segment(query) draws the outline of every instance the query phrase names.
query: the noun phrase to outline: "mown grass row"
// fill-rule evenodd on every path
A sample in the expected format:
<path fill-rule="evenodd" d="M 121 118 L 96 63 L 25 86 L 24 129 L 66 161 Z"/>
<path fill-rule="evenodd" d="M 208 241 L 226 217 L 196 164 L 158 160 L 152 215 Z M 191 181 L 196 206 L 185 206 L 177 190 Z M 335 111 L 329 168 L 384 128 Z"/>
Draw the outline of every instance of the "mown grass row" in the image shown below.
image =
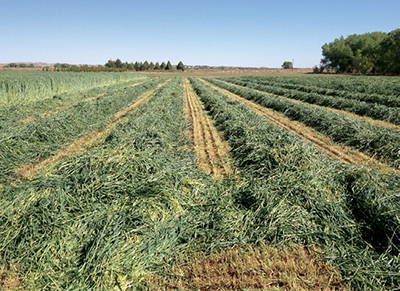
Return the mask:
<path fill-rule="evenodd" d="M 344 92 L 352 93 L 356 95 L 371 96 L 379 96 L 393 98 L 400 98 L 400 90 L 398 86 L 399 78 L 397 77 L 390 78 L 373 76 L 349 76 L 339 75 L 335 76 L 331 75 L 323 76 L 314 75 L 310 76 L 303 76 L 252 76 L 251 79 L 256 79 L 268 85 L 279 84 L 289 88 L 292 88 L 289 86 L 299 86 L 299 88 L 305 88 L 326 90 L 326 95 L 334 95 Z"/>
<path fill-rule="evenodd" d="M 293 241 L 305 244 L 318 244 L 327 254 L 326 259 L 337 265 L 341 270 L 346 281 L 350 287 L 362 290 L 377 290 L 398 288 L 400 281 L 399 233 L 400 221 L 400 197 L 398 191 L 400 180 L 399 175 L 387 176 L 365 169 L 359 169 L 341 164 L 319 156 L 310 144 L 305 143 L 298 137 L 270 124 L 243 105 L 206 86 L 196 79 L 191 79 L 192 84 L 225 138 L 231 147 L 231 153 L 242 174 L 246 176 L 247 184 L 234 194 L 237 203 L 246 214 L 248 237 L 253 243 L 269 241 L 274 243 Z"/>
<path fill-rule="evenodd" d="M 0 74 L 0 107 L 7 106 L 16 105 L 49 98 L 55 95 L 74 90 L 88 89 L 100 86 L 113 84 L 131 80 L 142 76 L 137 74 L 115 73 L 103 73 L 89 74 L 70 72 L 53 72 L 31 71 L 2 71 Z"/>
<path fill-rule="evenodd" d="M 15 178 L 15 174 L 12 170 L 21 165 L 34 163 L 44 159 L 55 153 L 69 142 L 85 135 L 89 132 L 104 128 L 109 121 L 113 119 L 115 113 L 134 102 L 140 95 L 146 91 L 154 88 L 166 78 L 154 79 L 135 87 L 128 87 L 121 91 L 111 92 L 92 102 L 86 102 L 80 103 L 66 110 L 61 111 L 55 114 L 44 117 L 28 123 L 17 123 L 0 128 L 0 181 L 5 183 L 5 180 Z"/>
<path fill-rule="evenodd" d="M 273 95 L 267 95 L 253 89 L 229 84 L 213 79 L 206 80 L 218 86 L 247 99 L 255 102 L 265 107 L 281 112 L 291 119 L 301 122 L 315 129 L 321 133 L 329 137 L 334 141 L 379 158 L 385 161 L 397 169 L 400 169 L 400 137 L 399 133 L 385 128 L 374 126 L 367 122 L 360 121 L 331 112 L 286 100 Z"/>
<path fill-rule="evenodd" d="M 223 79 L 234 84 L 247 87 L 269 93 L 309 103 L 333 108 L 343 110 L 362 116 L 367 116 L 376 119 L 381 120 L 395 124 L 400 126 L 400 108 L 387 106 L 375 103 L 369 103 L 362 101 L 340 97 L 335 97 L 313 93 L 302 92 L 298 90 L 286 89 L 279 86 L 272 86 L 260 84 L 258 82 L 250 81 L 242 81 L 241 79 L 233 78 Z"/>
<path fill-rule="evenodd" d="M 1 127 L 8 126 L 14 122 L 20 121 L 30 117 L 35 118 L 39 117 L 43 114 L 57 110 L 57 108 L 63 108 L 74 105 L 78 102 L 82 102 L 86 99 L 100 97 L 111 93 L 118 90 L 122 90 L 126 88 L 147 80 L 147 78 L 138 77 L 138 78 L 109 85 L 99 86 L 90 89 L 74 90 L 54 95 L 48 98 L 30 102 L 7 106 L 0 108 L 0 115 Z"/>
<path fill-rule="evenodd" d="M 186 132 L 192 127 L 183 112 L 183 90 L 181 79 L 176 79 L 157 91 L 148 102 L 126 116 L 107 137 L 104 143 L 56 163 L 30 181 L 22 181 L 14 185 L 5 184 L 0 186 L 0 264 L 18 271 L 25 290 L 105 290 L 119 289 L 145 290 L 149 287 L 159 291 L 162 287 L 141 281 L 153 273 L 162 274 L 166 267 L 173 265 L 175 258 L 186 252 L 202 251 L 206 255 L 216 250 L 245 245 L 257 246 L 265 243 L 282 244 L 319 244 L 323 249 L 327 260 L 339 265 L 349 285 L 362 289 L 393 289 L 399 285 L 399 264 L 397 254 L 398 199 L 396 195 L 395 177 L 382 176 L 370 171 L 344 167 L 318 155 L 315 149 L 296 136 L 270 125 L 243 105 L 207 88 L 201 82 L 192 81 L 215 122 L 233 148 L 232 154 L 242 173 L 241 177 L 215 181 L 196 168 L 196 159 Z M 367 238 L 368 230 L 372 232 L 376 241 Z"/>
<path fill-rule="evenodd" d="M 252 76 L 250 77 L 241 77 L 240 80 L 242 81 L 260 84 L 270 86 L 299 91 L 308 93 L 312 93 L 334 97 L 342 97 L 348 99 L 362 101 L 370 103 L 374 103 L 391 107 L 400 107 L 400 91 L 396 90 L 387 90 L 392 93 L 389 95 L 383 95 L 374 93 L 366 92 L 360 92 L 356 90 L 351 91 L 351 85 L 349 89 L 345 86 L 341 86 L 342 89 L 335 89 L 327 87 L 313 85 L 309 85 L 296 82 L 287 82 L 293 78 L 291 78 L 288 80 L 283 79 L 278 79 L 267 77 Z M 380 86 L 384 87 L 386 83 L 382 82 Z M 324 78 L 328 81 L 330 79 Z M 302 79 L 306 79 L 304 76 Z M 374 81 L 371 78 L 370 81 Z"/>
<path fill-rule="evenodd" d="M 85 154 L 75 155 L 57 163 L 33 180 L 14 185 L 4 185 L 0 192 L 0 264 L 10 266 L 18 266 L 26 290 L 99 290 L 124 289 L 129 286 L 136 291 L 141 285 L 141 278 L 148 275 L 173 262 L 174 258 L 186 249 L 210 251 L 239 244 L 243 241 L 240 222 L 243 217 L 233 205 L 230 192 L 233 186 L 212 180 L 196 168 L 195 154 L 188 150 L 190 143 L 185 133 L 191 127 L 183 112 L 183 87 L 179 78 L 160 89 L 147 103 L 127 115 L 102 144 L 89 150 Z"/>

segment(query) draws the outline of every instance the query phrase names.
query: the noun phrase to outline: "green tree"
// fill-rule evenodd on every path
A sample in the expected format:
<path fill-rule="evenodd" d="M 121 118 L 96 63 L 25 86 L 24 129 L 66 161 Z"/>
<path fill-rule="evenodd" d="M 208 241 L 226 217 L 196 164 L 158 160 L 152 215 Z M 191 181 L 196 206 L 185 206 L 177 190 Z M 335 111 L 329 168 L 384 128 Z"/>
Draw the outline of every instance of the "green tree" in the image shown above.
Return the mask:
<path fill-rule="evenodd" d="M 172 70 L 173 68 L 171 63 L 169 62 L 171 61 L 168 61 L 166 66 L 165 69 L 166 70 Z"/>
<path fill-rule="evenodd" d="M 327 43 L 322 46 L 322 53 L 324 57 L 321 61 L 324 67 L 336 69 L 339 72 L 372 73 L 383 71 L 384 66 L 382 62 L 382 56 L 381 46 L 382 42 L 385 38 L 386 34 L 382 32 L 374 32 L 360 35 L 354 34 L 347 37 L 348 38 L 341 37 L 328 44 Z"/>
<path fill-rule="evenodd" d="M 177 66 L 177 70 L 179 70 L 184 71 L 185 69 L 185 67 L 183 63 L 181 62 L 183 61 L 180 61 Z"/>
<path fill-rule="evenodd" d="M 105 65 L 106 67 L 111 68 L 115 68 L 116 66 L 115 62 L 110 59 Z"/>
<path fill-rule="evenodd" d="M 165 70 L 166 69 L 166 65 L 165 62 L 162 62 L 160 66 L 161 71 L 162 70 Z"/>
<path fill-rule="evenodd" d="M 293 69 L 293 63 L 289 61 L 284 61 L 283 65 L 282 63 L 282 68 L 285 69 Z"/>
<path fill-rule="evenodd" d="M 149 66 L 149 70 L 154 70 L 155 65 L 154 64 L 153 62 L 150 62 Z"/>
<path fill-rule="evenodd" d="M 156 62 L 155 67 L 154 65 L 154 70 L 160 70 L 160 66 L 159 62 Z"/>
<path fill-rule="evenodd" d="M 400 29 L 396 29 L 387 34 L 387 35 L 381 44 L 381 51 L 383 59 L 382 58 L 382 63 L 386 72 L 396 74 L 400 74 Z"/>
<path fill-rule="evenodd" d="M 321 61 L 321 63 L 328 67 L 336 69 L 340 72 L 352 71 L 353 52 L 346 42 L 343 36 L 340 37 L 342 38 L 336 39 L 332 42 L 328 44 L 324 44 L 322 47 L 324 57 Z"/>
<path fill-rule="evenodd" d="M 115 62 L 115 67 L 118 68 L 122 68 L 123 67 L 123 63 L 122 62 L 118 57 Z"/>

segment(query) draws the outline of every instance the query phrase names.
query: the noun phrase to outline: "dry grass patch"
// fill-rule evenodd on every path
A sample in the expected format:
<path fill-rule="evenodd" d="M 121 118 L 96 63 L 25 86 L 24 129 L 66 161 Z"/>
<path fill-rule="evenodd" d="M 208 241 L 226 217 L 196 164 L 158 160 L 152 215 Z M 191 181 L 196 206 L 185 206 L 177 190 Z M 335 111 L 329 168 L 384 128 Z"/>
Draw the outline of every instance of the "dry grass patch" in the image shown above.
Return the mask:
<path fill-rule="evenodd" d="M 18 268 L 6 268 L 2 266 L 0 266 L 0 290 L 5 291 L 20 289 L 23 283 L 21 278 L 18 272 Z"/>
<path fill-rule="evenodd" d="M 144 280 L 149 285 L 151 290 L 300 290 L 347 290 L 341 282 L 340 274 L 332 267 L 326 264 L 320 251 L 311 247 L 295 246 L 288 248 L 276 248 L 268 246 L 257 248 L 239 248 L 231 250 L 223 250 L 210 256 L 206 256 L 198 253 L 194 254 L 188 254 L 183 258 L 179 259 L 171 269 L 164 270 L 165 274 Z"/>
<path fill-rule="evenodd" d="M 208 174 L 216 178 L 233 173 L 229 160 L 229 148 L 227 144 L 219 135 L 217 130 L 213 124 L 211 119 L 207 116 L 203 109 L 203 106 L 201 102 L 194 93 L 188 80 L 185 78 L 184 88 L 185 86 L 185 110 L 189 119 L 193 125 L 193 129 L 190 133 L 198 161 L 198 167 Z"/>

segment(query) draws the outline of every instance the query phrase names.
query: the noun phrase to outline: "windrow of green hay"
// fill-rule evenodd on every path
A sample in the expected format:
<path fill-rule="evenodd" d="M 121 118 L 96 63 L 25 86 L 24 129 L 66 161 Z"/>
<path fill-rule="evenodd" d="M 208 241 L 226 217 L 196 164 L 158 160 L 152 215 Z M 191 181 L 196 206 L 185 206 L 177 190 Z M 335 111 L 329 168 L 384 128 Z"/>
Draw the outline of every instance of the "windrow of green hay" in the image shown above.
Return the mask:
<path fill-rule="evenodd" d="M 146 78 L 140 74 L 116 73 L 94 73 L 58 72 L 28 71 L 0 71 L 0 109 L 6 106 L 18 105 L 50 98 L 56 95 L 71 91 L 82 90 L 129 81 L 139 78 Z"/>
<path fill-rule="evenodd" d="M 303 142 L 299 137 L 271 124 L 257 115 L 246 106 L 208 87 L 202 82 L 192 78 L 191 82 L 209 113 L 214 119 L 216 126 L 231 147 L 231 155 L 240 171 L 245 178 L 245 184 L 233 194 L 236 204 L 245 214 L 245 228 L 248 241 L 254 243 L 269 242 L 275 244 L 293 242 L 308 245 L 317 245 L 327 254 L 325 259 L 339 268 L 345 281 L 349 287 L 361 290 L 393 290 L 400 285 L 400 258 L 399 254 L 400 236 L 400 197 L 399 193 L 400 177 L 396 175 L 387 176 L 368 169 L 360 169 L 342 164 L 320 156 L 311 145 Z"/>
<path fill-rule="evenodd" d="M 90 89 L 76 90 L 54 95 L 48 98 L 35 101 L 17 104 L 16 105 L 6 106 L 0 109 L 0 120 L 3 126 L 1 127 L 10 126 L 15 122 L 25 122 L 39 118 L 76 105 L 80 102 L 84 102 L 88 100 L 93 100 L 120 90 L 124 90 L 128 87 L 137 85 L 148 80 L 147 78 L 138 77 L 138 78 L 109 85 L 95 87 Z"/>
<path fill-rule="evenodd" d="M 0 263 L 8 279 L 11 274 L 23 290 L 132 290 L 163 289 L 155 281 L 166 276 L 165 270 L 170 270 L 183 254 L 197 253 L 206 256 L 222 249 L 229 249 L 260 241 L 269 236 L 253 216 L 247 218 L 248 212 L 237 198 L 251 188 L 245 179 L 214 180 L 197 169 L 195 154 L 190 150 L 191 144 L 186 133 L 192 128 L 183 111 L 183 93 L 182 80 L 178 78 L 158 90 L 148 102 L 126 116 L 108 136 L 102 144 L 58 162 L 31 180 L 14 185 L 4 184 L 0 190 Z M 304 277 L 311 283 L 318 282 L 324 286 L 329 285 L 329 280 Z M 339 283 L 334 279 L 334 287 Z"/>
<path fill-rule="evenodd" d="M 28 123 L 15 123 L 0 129 L 0 181 L 3 182 L 17 178 L 13 170 L 22 165 L 27 165 L 36 163 L 51 156 L 56 154 L 72 141 L 87 135 L 90 132 L 105 128 L 106 124 L 114 118 L 114 114 L 136 101 L 139 96 L 145 92 L 154 88 L 166 78 L 156 78 L 135 87 L 127 87 L 123 90 L 107 94 L 93 102 L 85 102 L 77 104 L 68 109 L 60 111 L 58 113 L 44 117 Z"/>
<path fill-rule="evenodd" d="M 372 171 L 348 167 L 320 156 L 313 147 L 296 136 L 270 124 L 243 105 L 207 87 L 199 80 L 191 79 L 193 86 L 231 148 L 231 155 L 240 171 L 240 176 L 214 180 L 199 169 L 187 134 L 192 128 L 184 113 L 182 79 L 177 78 L 160 88 L 148 102 L 127 114 L 99 145 L 60 160 L 29 181 L 0 185 L 0 266 L 1 276 L 15 280 L 22 290 L 162 290 L 171 287 L 172 275 L 185 270 L 182 281 L 208 274 L 202 267 L 212 264 L 228 281 L 208 281 L 203 277 L 203 285 L 182 285 L 182 289 L 221 290 L 238 287 L 266 290 L 269 286 L 275 289 L 295 286 L 299 290 L 311 287 L 327 290 L 341 289 L 343 284 L 358 289 L 393 290 L 399 286 L 399 217 L 398 176 L 384 176 Z M 261 285 L 240 285 L 235 276 L 250 274 L 252 279 L 264 280 L 267 275 L 263 271 L 268 259 L 253 267 L 262 274 L 257 278 L 250 272 L 252 260 L 268 254 L 285 261 L 276 263 L 272 270 L 298 273 L 299 278 L 272 277 Z M 306 264 L 304 271 L 289 267 L 293 253 L 287 257 L 283 251 L 289 246 L 300 255 L 298 262 L 311 258 L 319 261 L 318 266 Z M 342 278 L 326 271 L 333 266 L 340 268 Z M 231 260 L 219 265 L 212 261 L 218 258 Z M 302 254 L 304 249 L 311 250 L 305 259 Z M 236 263 L 237 269 L 222 273 Z M 325 270 L 313 272 L 312 267 Z M 201 263 L 192 262 L 201 258 Z"/>
<path fill-rule="evenodd" d="M 256 80 L 261 83 L 267 85 L 277 85 L 282 88 L 293 89 L 306 92 L 312 92 L 325 95 L 343 97 L 369 102 L 376 103 L 394 107 L 400 97 L 400 92 L 399 85 L 400 77 L 361 76 L 341 75 L 312 75 L 292 76 L 288 75 L 284 76 L 267 76 L 249 76 L 251 80 Z M 384 104 L 384 99 L 389 102 Z M 391 99 L 396 103 L 390 103 Z M 240 79 L 247 79 L 244 77 Z"/>
<path fill-rule="evenodd" d="M 395 124 L 400 126 L 400 97 L 387 96 L 386 102 L 382 101 L 383 97 L 374 99 L 370 99 L 370 101 L 375 100 L 371 103 L 357 100 L 351 96 L 347 96 L 347 98 L 336 96 L 331 96 L 328 94 L 323 94 L 312 92 L 305 92 L 300 90 L 283 88 L 279 84 L 269 85 L 265 85 L 262 80 L 257 79 L 247 78 L 244 80 L 241 78 L 227 78 L 225 80 L 234 84 L 247 87 L 297 100 L 298 100 L 312 104 L 329 107 L 342 110 L 362 116 L 366 116 L 374 119 L 381 120 Z M 386 103 L 390 102 L 396 107 L 391 107 L 381 104 L 380 102 Z"/>
<path fill-rule="evenodd" d="M 400 133 L 389 129 L 372 125 L 369 123 L 346 117 L 339 114 L 303 104 L 295 103 L 277 96 L 264 94 L 253 89 L 230 84 L 213 79 L 207 79 L 207 81 L 238 95 L 266 107 L 282 113 L 292 120 L 299 121 L 325 135 L 332 139 L 335 142 L 348 146 L 376 157 L 386 162 L 397 169 L 400 169 Z"/>

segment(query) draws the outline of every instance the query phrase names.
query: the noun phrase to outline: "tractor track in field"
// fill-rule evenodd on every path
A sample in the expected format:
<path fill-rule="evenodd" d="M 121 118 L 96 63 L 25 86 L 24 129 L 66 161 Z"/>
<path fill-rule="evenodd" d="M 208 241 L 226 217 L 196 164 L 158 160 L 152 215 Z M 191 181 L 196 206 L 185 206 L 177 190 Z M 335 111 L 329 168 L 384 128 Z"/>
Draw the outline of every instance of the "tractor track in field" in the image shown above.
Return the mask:
<path fill-rule="evenodd" d="M 17 122 L 22 123 L 26 123 L 34 121 L 40 118 L 43 118 L 57 113 L 63 110 L 66 110 L 78 105 L 82 103 L 95 101 L 96 100 L 110 93 L 110 92 L 106 93 L 103 93 L 93 97 L 78 101 L 71 105 L 67 106 L 60 107 L 56 107 L 55 110 L 53 110 L 45 112 L 38 116 L 29 116 L 23 119 L 17 121 Z M 132 85 L 127 86 L 129 87 L 134 87 L 143 84 L 145 81 L 144 82 L 136 83 Z M 115 89 L 115 90 L 111 92 L 117 92 L 124 89 L 122 88 L 118 89 Z"/>
<path fill-rule="evenodd" d="M 306 141 L 313 143 L 316 147 L 324 152 L 331 158 L 339 160 L 346 164 L 356 165 L 355 166 L 372 168 L 388 174 L 399 174 L 399 171 L 378 160 L 363 153 L 361 153 L 348 147 L 341 146 L 336 144 L 329 138 L 320 134 L 315 130 L 300 123 L 289 119 L 282 114 L 270 109 L 257 104 L 237 95 L 201 79 L 206 85 L 216 90 L 233 99 L 245 104 L 258 114 L 268 119 L 271 123 L 276 125 L 298 135 Z"/>
<path fill-rule="evenodd" d="M 17 175 L 19 179 L 25 179 L 30 180 L 39 172 L 43 171 L 48 166 L 73 154 L 80 151 L 97 145 L 102 143 L 108 135 L 116 126 L 124 121 L 123 117 L 140 106 L 144 104 L 155 94 L 156 90 L 162 87 L 171 81 L 173 79 L 168 79 L 165 83 L 159 84 L 156 88 L 143 93 L 133 104 L 114 114 L 114 118 L 107 123 L 105 128 L 91 132 L 86 136 L 75 140 L 57 154 L 51 157 L 34 164 L 27 165 L 23 165 L 13 170 Z"/>
<path fill-rule="evenodd" d="M 216 178 L 233 173 L 232 169 L 228 160 L 229 152 L 228 146 L 220 137 L 210 118 L 206 114 L 203 109 L 203 105 L 194 92 L 188 79 L 184 79 L 185 99 L 185 109 L 189 119 L 193 125 L 193 129 L 190 133 L 191 139 L 192 139 L 198 163 L 198 167 L 208 174 Z"/>

